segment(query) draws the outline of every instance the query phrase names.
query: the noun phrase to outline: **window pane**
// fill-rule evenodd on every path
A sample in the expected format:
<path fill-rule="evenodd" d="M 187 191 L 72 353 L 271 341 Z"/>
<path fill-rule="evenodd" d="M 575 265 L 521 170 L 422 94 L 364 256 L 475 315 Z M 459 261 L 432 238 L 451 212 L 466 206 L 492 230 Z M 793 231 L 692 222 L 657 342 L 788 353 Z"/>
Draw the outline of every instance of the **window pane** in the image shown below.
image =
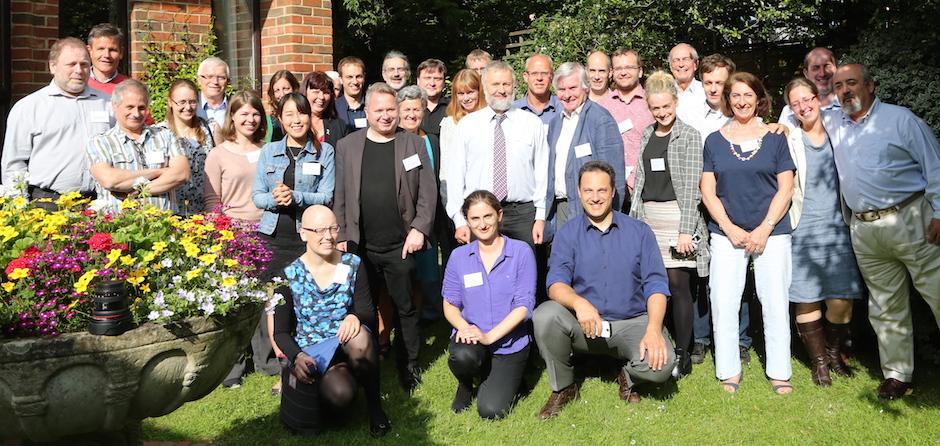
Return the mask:
<path fill-rule="evenodd" d="M 215 25 L 219 33 L 218 43 L 222 52 L 221 57 L 228 62 L 231 72 L 231 82 L 236 89 L 254 88 L 256 84 L 255 61 L 256 56 L 253 29 L 253 11 L 249 0 L 213 0 L 213 7 L 216 21 Z"/>

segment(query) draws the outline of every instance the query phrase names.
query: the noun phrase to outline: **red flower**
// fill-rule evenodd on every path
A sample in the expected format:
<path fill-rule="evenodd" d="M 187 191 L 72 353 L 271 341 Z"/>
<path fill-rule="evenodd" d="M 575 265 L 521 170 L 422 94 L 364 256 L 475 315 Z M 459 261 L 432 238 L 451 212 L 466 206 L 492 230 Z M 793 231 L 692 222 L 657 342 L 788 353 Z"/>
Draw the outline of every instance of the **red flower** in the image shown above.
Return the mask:
<path fill-rule="evenodd" d="M 112 245 L 112 249 L 117 249 L 121 251 L 128 251 L 129 248 L 127 243 L 119 243 Z"/>
<path fill-rule="evenodd" d="M 96 215 L 95 214 L 95 211 L 89 209 L 85 209 L 80 212 L 80 215 L 87 217 Z"/>
<path fill-rule="evenodd" d="M 28 259 L 29 259 L 33 258 L 37 256 L 41 253 L 39 249 L 34 246 L 31 246 L 27 248 L 21 253 L 21 257 Z"/>
<path fill-rule="evenodd" d="M 215 227 L 219 230 L 223 230 L 227 229 L 231 226 L 232 222 L 232 218 L 224 215 L 220 215 L 215 218 L 214 223 Z"/>
<path fill-rule="evenodd" d="M 28 269 L 29 258 L 22 256 L 17 258 L 10 261 L 7 266 L 5 270 L 8 277 L 15 269 L 20 268 Z"/>
<path fill-rule="evenodd" d="M 88 240 L 88 244 L 91 251 L 107 251 L 111 249 L 113 244 L 111 235 L 108 233 L 96 233 Z"/>

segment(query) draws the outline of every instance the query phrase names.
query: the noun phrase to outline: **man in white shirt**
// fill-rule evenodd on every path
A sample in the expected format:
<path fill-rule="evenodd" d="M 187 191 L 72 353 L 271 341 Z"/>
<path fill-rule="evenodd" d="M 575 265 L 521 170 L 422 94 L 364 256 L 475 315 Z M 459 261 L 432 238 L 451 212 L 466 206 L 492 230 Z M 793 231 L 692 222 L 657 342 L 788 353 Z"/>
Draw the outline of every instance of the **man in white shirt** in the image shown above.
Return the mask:
<path fill-rule="evenodd" d="M 701 82 L 694 78 L 698 65 L 699 59 L 698 54 L 694 47 L 686 43 L 680 43 L 671 49 L 669 55 L 670 70 L 676 81 L 678 94 L 677 117 L 684 122 L 694 126 L 695 117 L 700 113 L 700 106 L 705 99 L 705 93 Z"/>
<path fill-rule="evenodd" d="M 224 124 L 228 103 L 225 91 L 230 81 L 230 70 L 228 64 L 223 60 L 215 56 L 204 59 L 200 64 L 197 71 L 197 78 L 200 88 L 198 115 L 219 130 Z"/>
<path fill-rule="evenodd" d="M 454 148 L 449 164 L 446 211 L 456 224 L 455 239 L 466 244 L 470 239 L 470 232 L 461 210 L 464 198 L 476 190 L 490 190 L 501 200 L 503 207 L 503 223 L 501 229 L 506 236 L 524 241 L 533 246 L 542 243 L 546 211 L 548 149 L 545 130 L 540 119 L 532 113 L 513 107 L 515 79 L 512 67 L 503 61 L 494 61 L 487 65 L 482 80 L 488 106 L 464 117 L 459 123 L 457 129 L 458 146 Z"/>

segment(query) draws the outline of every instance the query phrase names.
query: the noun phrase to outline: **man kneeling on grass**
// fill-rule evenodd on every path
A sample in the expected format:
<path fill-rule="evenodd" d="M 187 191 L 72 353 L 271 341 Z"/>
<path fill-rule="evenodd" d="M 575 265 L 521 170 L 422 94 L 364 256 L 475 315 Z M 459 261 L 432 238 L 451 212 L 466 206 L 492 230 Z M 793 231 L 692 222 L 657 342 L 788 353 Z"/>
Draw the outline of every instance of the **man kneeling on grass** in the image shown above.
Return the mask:
<path fill-rule="evenodd" d="M 663 322 L 669 291 L 665 268 L 653 233 L 648 225 L 612 209 L 614 189 L 614 169 L 606 162 L 592 161 L 581 166 L 578 179 L 578 194 L 585 213 L 567 223 L 555 236 L 547 282 L 550 300 L 540 305 L 533 313 L 535 337 L 545 362 L 553 392 L 537 416 L 544 420 L 557 415 L 565 405 L 579 397 L 579 386 L 574 379 L 572 352 L 613 356 L 625 362 L 617 378 L 620 398 L 631 403 L 639 402 L 641 398 L 634 388 L 634 381 L 665 382 L 671 375 L 675 360 L 674 348 L 665 334 Z"/>

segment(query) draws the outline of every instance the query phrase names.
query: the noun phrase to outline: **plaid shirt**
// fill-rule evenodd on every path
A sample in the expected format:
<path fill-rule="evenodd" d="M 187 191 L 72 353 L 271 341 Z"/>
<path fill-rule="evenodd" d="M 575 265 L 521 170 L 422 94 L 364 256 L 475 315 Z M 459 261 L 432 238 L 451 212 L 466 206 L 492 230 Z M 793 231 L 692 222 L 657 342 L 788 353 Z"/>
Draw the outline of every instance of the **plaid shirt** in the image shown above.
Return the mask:
<path fill-rule="evenodd" d="M 677 118 L 669 136 L 667 155 L 668 167 L 681 215 L 679 229 L 679 233 L 694 235 L 698 234 L 700 238 L 698 244 L 697 269 L 700 276 L 707 276 L 710 257 L 708 250 L 708 232 L 704 217 L 700 210 L 701 198 L 699 184 L 703 169 L 703 142 L 698 130 Z M 642 161 L 644 151 L 656 126 L 655 122 L 644 129 L 641 141 L 641 150 L 638 157 L 634 198 L 630 212 L 631 216 L 645 222 L 645 213 L 641 197 L 645 181 L 645 167 Z"/>
<path fill-rule="evenodd" d="M 167 167 L 170 159 L 179 156 L 186 156 L 179 139 L 168 130 L 158 127 L 145 127 L 138 142 L 128 135 L 117 125 L 105 132 L 92 138 L 86 148 L 86 154 L 91 165 L 106 163 L 115 168 L 132 171 Z M 164 210 L 170 210 L 176 212 L 178 208 L 175 191 L 144 199 L 144 204 L 149 204 Z M 108 190 L 97 183 L 98 200 L 104 203 L 106 209 L 117 210 L 121 201 Z M 150 156 L 150 158 L 158 157 L 162 159 L 161 163 L 147 162 L 148 154 L 160 154 Z"/>

